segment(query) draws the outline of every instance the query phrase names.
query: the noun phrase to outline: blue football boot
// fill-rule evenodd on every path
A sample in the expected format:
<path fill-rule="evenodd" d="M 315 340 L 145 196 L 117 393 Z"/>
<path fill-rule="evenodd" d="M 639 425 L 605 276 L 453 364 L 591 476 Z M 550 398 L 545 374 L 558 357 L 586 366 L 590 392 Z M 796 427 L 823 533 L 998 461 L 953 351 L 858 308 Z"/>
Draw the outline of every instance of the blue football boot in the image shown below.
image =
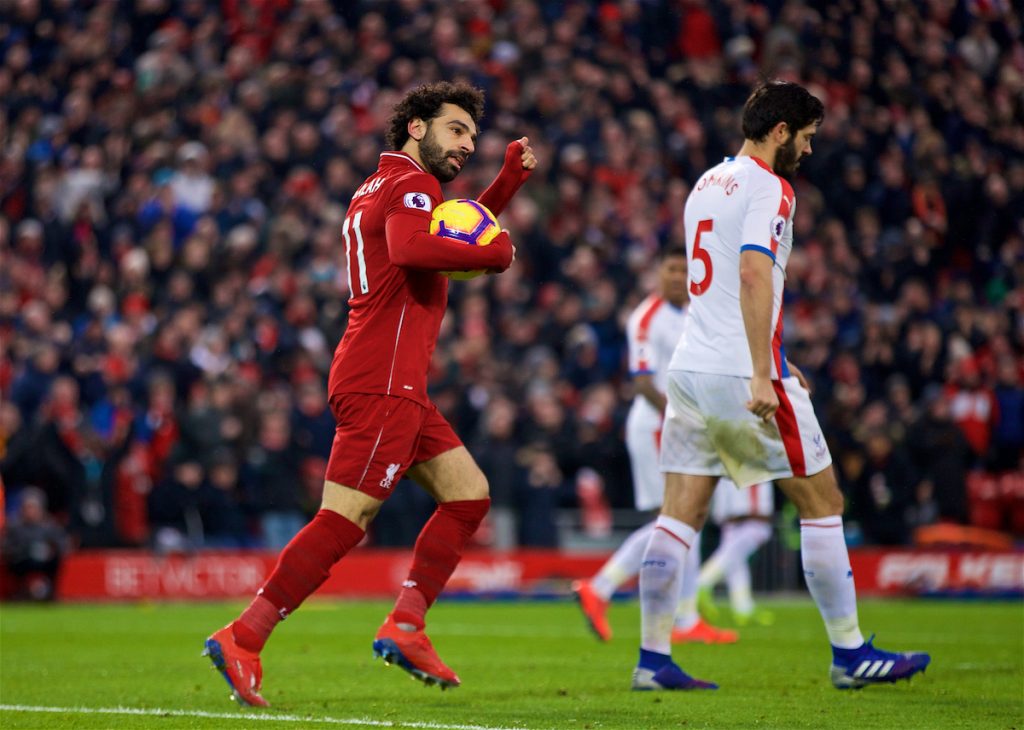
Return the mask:
<path fill-rule="evenodd" d="M 682 670 L 679 666 L 672 662 L 669 656 L 647 651 L 641 649 L 641 657 L 639 665 L 635 668 L 632 679 L 632 689 L 641 691 L 660 690 L 692 690 L 699 689 L 710 690 L 719 689 L 717 684 L 692 677 Z"/>
<path fill-rule="evenodd" d="M 858 689 L 870 684 L 893 683 L 902 679 L 907 679 L 919 672 L 923 672 L 930 663 L 931 657 L 928 653 L 914 652 L 894 653 L 875 648 L 872 644 L 874 635 L 858 649 L 842 649 L 833 647 L 833 659 L 830 671 L 831 682 L 837 689 Z"/>

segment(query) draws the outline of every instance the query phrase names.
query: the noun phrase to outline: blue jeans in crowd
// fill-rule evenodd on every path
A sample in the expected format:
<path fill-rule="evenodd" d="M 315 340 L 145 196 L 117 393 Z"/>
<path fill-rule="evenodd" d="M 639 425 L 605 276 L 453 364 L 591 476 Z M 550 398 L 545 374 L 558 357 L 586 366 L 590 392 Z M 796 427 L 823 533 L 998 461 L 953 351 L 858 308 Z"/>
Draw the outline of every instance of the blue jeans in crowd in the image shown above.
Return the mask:
<path fill-rule="evenodd" d="M 306 522 L 306 518 L 301 512 L 293 511 L 269 511 L 262 514 L 261 521 L 264 547 L 274 550 L 280 550 L 303 528 Z"/>

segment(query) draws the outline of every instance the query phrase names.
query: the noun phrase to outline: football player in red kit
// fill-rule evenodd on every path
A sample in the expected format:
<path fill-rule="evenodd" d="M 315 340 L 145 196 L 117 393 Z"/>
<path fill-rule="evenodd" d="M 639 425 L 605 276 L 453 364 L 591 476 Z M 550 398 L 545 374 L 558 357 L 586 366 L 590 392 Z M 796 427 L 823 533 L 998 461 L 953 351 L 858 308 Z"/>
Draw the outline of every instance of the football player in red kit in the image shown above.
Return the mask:
<path fill-rule="evenodd" d="M 515 249 L 504 231 L 487 246 L 474 246 L 428 234 L 432 209 L 443 201 L 440 184 L 455 178 L 473 153 L 484 103 L 483 92 L 468 85 L 439 82 L 413 89 L 396 106 L 386 134 L 390 151 L 381 153 L 378 169 L 355 191 L 342 226 L 351 295 L 349 320 L 330 369 L 328 397 L 337 423 L 334 442 L 326 472 L 322 508 L 282 551 L 273 572 L 240 617 L 206 639 L 206 651 L 241 704 L 262 706 L 260 653 L 272 630 L 324 582 L 332 566 L 362 539 L 366 528 L 403 475 L 407 475 L 433 496 L 439 505 L 416 541 L 411 569 L 395 604 L 373 642 L 374 655 L 397 664 L 428 685 L 459 686 L 459 677 L 438 658 L 424 630 L 426 614 L 459 562 L 465 544 L 489 509 L 488 485 L 485 476 L 427 394 L 427 372 L 446 306 L 448 280 L 440 271 L 484 269 L 496 274 L 511 266 Z M 500 214 L 537 164 L 526 137 L 509 143 L 501 172 L 478 200 L 496 214 Z"/>

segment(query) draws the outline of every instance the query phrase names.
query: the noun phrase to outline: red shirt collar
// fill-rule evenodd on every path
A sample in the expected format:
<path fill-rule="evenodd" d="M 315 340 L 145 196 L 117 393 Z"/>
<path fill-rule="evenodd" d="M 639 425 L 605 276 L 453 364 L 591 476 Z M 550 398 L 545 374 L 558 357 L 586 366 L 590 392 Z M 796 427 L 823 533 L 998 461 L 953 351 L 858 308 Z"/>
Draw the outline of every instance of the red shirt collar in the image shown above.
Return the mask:
<path fill-rule="evenodd" d="M 426 172 L 422 166 L 414 160 L 411 156 L 404 152 L 400 151 L 385 151 L 380 154 L 380 164 L 399 162 L 403 160 L 408 162 L 422 172 Z"/>

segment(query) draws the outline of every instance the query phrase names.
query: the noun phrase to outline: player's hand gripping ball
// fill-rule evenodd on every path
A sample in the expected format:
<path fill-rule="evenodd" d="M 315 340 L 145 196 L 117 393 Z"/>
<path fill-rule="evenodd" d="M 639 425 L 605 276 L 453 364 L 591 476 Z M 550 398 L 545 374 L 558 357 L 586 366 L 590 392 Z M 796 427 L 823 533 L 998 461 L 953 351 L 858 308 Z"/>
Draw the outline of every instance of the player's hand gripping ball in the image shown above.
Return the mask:
<path fill-rule="evenodd" d="M 437 235 L 470 245 L 481 246 L 489 245 L 501 231 L 501 227 L 493 213 L 477 201 L 468 199 L 445 200 L 433 210 L 429 232 L 433 235 Z M 485 269 L 469 271 L 445 271 L 440 273 L 454 280 L 469 280 L 484 274 Z"/>

